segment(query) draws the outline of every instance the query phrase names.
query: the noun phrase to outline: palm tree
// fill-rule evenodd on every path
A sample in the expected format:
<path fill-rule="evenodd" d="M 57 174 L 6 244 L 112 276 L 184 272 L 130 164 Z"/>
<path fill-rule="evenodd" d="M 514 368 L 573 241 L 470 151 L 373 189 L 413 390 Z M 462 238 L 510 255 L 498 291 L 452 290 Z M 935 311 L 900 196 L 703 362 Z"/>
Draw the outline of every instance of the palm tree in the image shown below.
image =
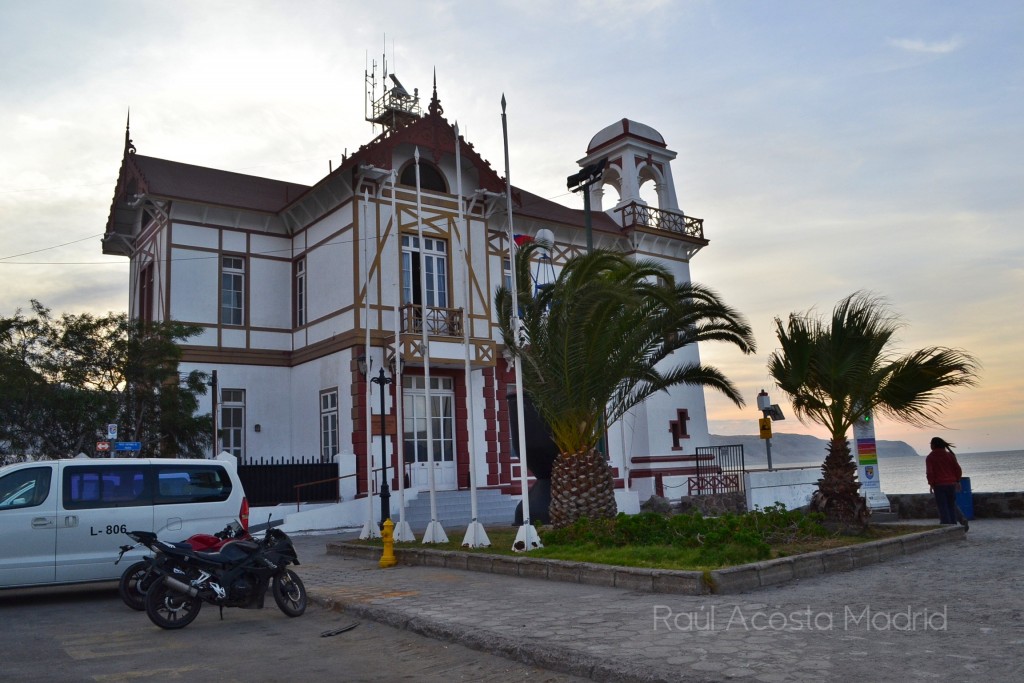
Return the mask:
<path fill-rule="evenodd" d="M 599 250 L 569 259 L 553 284 L 532 290 L 529 266 L 538 244 L 527 244 L 516 253 L 521 338 L 516 339 L 511 328 L 512 294 L 503 287 L 495 295 L 505 346 L 521 364 L 525 392 L 549 427 L 559 453 L 552 468 L 550 517 L 554 526 L 566 526 L 581 517 L 606 518 L 617 514 L 611 468 L 597 446 L 606 428 L 652 394 L 680 384 L 704 386 L 719 390 L 740 406 L 744 402 L 732 383 L 717 369 L 697 363 L 672 363 L 672 353 L 690 344 L 706 341 L 729 341 L 748 354 L 756 347 L 750 327 L 741 315 L 724 304 L 714 292 L 693 283 L 676 283 L 668 270 L 651 260 L 634 260 L 621 253 Z"/>
<path fill-rule="evenodd" d="M 846 434 L 856 422 L 873 413 L 918 427 L 939 424 L 937 417 L 948 400 L 948 389 L 976 384 L 978 364 L 967 352 L 943 347 L 929 347 L 900 356 L 892 350 L 895 333 L 903 326 L 897 317 L 890 313 L 882 298 L 859 291 L 838 302 L 828 322 L 810 312 L 790 314 L 785 326 L 779 318 L 774 319 L 780 347 L 769 356 L 768 371 L 778 386 L 790 396 L 795 413 L 802 422 L 810 421 L 824 426 L 830 433 L 830 443 L 811 508 L 824 512 L 829 519 L 844 524 L 867 524 L 868 512 L 855 477 L 856 468 Z"/>

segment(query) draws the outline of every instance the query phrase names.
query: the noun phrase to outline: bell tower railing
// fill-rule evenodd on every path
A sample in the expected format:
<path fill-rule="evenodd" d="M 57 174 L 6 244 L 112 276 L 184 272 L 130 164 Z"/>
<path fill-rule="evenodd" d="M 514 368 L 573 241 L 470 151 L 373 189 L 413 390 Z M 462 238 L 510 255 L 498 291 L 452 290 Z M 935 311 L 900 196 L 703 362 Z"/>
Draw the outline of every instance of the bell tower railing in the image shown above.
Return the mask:
<path fill-rule="evenodd" d="M 657 229 L 687 237 L 704 240 L 704 220 L 684 215 L 683 213 L 655 208 L 635 202 L 631 202 L 617 209 L 620 214 L 619 223 L 623 229 L 642 227 Z"/>

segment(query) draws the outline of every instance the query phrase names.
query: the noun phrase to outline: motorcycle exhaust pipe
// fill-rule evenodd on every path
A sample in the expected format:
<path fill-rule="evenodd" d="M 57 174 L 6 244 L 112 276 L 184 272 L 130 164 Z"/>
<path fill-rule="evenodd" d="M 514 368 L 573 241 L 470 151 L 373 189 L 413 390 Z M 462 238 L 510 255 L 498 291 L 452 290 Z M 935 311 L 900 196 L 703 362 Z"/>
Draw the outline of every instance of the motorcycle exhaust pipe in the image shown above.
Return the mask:
<path fill-rule="evenodd" d="M 165 576 L 164 581 L 169 588 L 179 593 L 185 594 L 191 597 L 197 597 L 199 592 L 196 588 L 190 586 L 170 576 Z"/>

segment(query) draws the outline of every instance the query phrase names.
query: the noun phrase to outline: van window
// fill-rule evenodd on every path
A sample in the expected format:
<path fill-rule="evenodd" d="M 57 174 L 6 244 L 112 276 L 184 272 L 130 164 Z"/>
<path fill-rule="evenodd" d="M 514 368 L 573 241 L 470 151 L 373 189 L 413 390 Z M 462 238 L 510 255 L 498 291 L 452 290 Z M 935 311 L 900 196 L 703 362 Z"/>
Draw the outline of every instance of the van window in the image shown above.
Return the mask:
<path fill-rule="evenodd" d="M 162 465 L 157 468 L 157 483 L 154 504 L 163 504 L 199 502 L 215 502 L 227 500 L 232 492 L 231 480 L 223 467 L 198 465 Z"/>
<path fill-rule="evenodd" d="M 65 509 L 82 509 L 152 505 L 152 497 L 146 485 L 145 472 L 147 468 L 144 463 L 138 465 L 102 467 L 86 465 L 66 466 L 63 483 L 63 500 Z"/>
<path fill-rule="evenodd" d="M 42 504 L 46 499 L 49 492 L 52 470 L 48 467 L 35 467 L 16 471 L 7 476 L 0 478 L 0 509 L 7 509 L 33 507 Z"/>

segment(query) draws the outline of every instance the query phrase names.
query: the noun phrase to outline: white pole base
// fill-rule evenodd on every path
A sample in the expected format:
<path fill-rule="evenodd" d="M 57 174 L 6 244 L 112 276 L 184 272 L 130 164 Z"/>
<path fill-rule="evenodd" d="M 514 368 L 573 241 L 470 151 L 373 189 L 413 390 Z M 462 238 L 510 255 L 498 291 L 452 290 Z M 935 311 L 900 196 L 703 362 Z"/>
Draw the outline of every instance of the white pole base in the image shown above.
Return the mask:
<path fill-rule="evenodd" d="M 512 549 L 517 552 L 524 552 L 543 547 L 538 534 L 532 524 L 525 523 L 520 526 L 514 543 Z"/>
<path fill-rule="evenodd" d="M 490 547 L 491 543 L 482 524 L 474 520 L 467 528 L 462 544 L 463 547 L 475 548 L 480 547 Z"/>
<path fill-rule="evenodd" d="M 400 521 L 395 527 L 394 532 L 394 538 L 395 542 L 415 542 L 416 540 L 415 536 L 408 522 L 404 521 Z"/>
<path fill-rule="evenodd" d="M 379 528 L 374 524 L 368 521 L 363 526 L 359 536 L 361 540 L 380 538 L 381 534 Z"/>
<path fill-rule="evenodd" d="M 433 543 L 448 543 L 448 538 L 440 522 L 435 520 L 430 522 L 424 534 L 423 541 L 424 544 Z"/>

